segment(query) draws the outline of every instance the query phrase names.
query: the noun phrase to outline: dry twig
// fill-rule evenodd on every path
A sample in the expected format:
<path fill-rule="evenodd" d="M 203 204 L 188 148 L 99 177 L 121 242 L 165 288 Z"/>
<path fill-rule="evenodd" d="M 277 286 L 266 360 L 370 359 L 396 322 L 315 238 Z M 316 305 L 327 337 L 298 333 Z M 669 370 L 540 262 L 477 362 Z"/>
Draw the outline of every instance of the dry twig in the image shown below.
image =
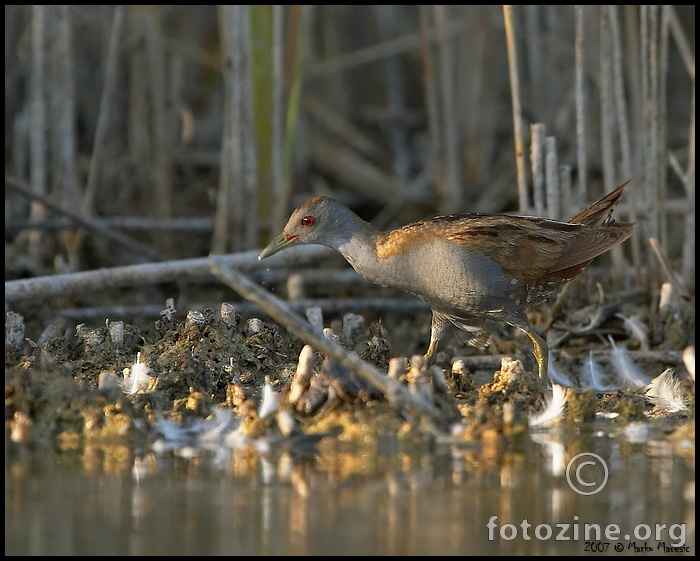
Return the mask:
<path fill-rule="evenodd" d="M 405 403 L 424 413 L 429 413 L 434 419 L 441 419 L 441 413 L 430 404 L 410 392 L 396 380 L 392 379 L 372 365 L 363 361 L 358 355 L 347 350 L 339 344 L 324 336 L 322 332 L 314 328 L 297 314 L 285 303 L 264 290 L 251 281 L 244 275 L 230 268 L 221 258 L 211 257 L 212 272 L 221 280 L 235 290 L 245 298 L 259 306 L 274 319 L 284 325 L 298 337 L 350 370 L 382 392 L 389 402 L 402 409 Z"/>

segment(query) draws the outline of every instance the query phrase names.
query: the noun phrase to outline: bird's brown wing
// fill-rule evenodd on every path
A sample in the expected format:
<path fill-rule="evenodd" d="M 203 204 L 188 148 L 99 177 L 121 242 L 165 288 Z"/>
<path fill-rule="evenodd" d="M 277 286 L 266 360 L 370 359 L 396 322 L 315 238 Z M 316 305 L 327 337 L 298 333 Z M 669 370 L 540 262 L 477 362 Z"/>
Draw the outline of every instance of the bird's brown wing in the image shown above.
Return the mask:
<path fill-rule="evenodd" d="M 506 216 L 482 216 L 474 219 L 466 219 L 452 223 L 446 233 L 446 239 L 470 250 L 484 253 L 500 266 L 507 275 L 521 280 L 528 284 L 532 284 L 551 270 L 560 268 L 558 264 L 565 258 L 565 252 L 572 244 L 581 226 L 535 218 Z"/>
<path fill-rule="evenodd" d="M 568 280 L 580 273 L 591 260 L 605 252 L 631 235 L 633 226 L 628 224 L 616 224 L 594 228 L 579 224 L 565 223 L 551 220 L 525 217 L 482 216 L 478 219 L 468 219 L 453 222 L 447 230 L 446 239 L 467 248 L 487 254 L 510 276 L 521 279 L 528 284 L 546 284 L 552 280 Z"/>

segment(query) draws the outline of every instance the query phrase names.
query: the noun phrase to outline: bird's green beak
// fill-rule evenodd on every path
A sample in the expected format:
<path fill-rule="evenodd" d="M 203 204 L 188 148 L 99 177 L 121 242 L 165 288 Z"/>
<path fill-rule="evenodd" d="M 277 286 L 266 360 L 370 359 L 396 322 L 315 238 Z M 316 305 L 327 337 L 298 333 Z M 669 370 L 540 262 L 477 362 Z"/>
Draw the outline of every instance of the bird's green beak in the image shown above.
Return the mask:
<path fill-rule="evenodd" d="M 262 251 L 258 256 L 258 259 L 261 260 L 277 253 L 288 247 L 296 242 L 298 236 L 289 236 L 283 233 L 278 236 L 266 247 Z"/>

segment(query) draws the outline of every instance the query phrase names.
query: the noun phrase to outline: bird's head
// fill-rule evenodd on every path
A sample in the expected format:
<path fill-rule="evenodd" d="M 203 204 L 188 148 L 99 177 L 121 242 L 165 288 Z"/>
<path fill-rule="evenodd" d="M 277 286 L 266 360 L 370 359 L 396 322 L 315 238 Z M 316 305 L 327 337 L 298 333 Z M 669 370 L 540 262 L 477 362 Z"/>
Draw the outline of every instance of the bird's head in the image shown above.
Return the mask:
<path fill-rule="evenodd" d="M 291 215 L 282 233 L 278 236 L 259 254 L 258 259 L 263 259 L 293 245 L 312 244 L 318 244 L 327 246 L 337 250 L 339 246 L 347 241 L 360 228 L 363 221 L 345 206 L 337 201 L 327 197 L 317 196 L 298 207 Z"/>

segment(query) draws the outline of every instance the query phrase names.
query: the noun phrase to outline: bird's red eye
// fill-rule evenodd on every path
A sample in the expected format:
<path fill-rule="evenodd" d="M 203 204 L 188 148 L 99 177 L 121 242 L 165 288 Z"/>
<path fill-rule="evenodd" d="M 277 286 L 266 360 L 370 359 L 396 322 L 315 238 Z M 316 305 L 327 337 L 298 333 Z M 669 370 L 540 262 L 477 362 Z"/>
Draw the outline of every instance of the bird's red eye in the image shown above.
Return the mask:
<path fill-rule="evenodd" d="M 313 216 L 307 215 L 308 216 L 304 216 L 301 220 L 301 225 L 309 227 L 314 225 L 315 221 L 315 219 Z"/>

